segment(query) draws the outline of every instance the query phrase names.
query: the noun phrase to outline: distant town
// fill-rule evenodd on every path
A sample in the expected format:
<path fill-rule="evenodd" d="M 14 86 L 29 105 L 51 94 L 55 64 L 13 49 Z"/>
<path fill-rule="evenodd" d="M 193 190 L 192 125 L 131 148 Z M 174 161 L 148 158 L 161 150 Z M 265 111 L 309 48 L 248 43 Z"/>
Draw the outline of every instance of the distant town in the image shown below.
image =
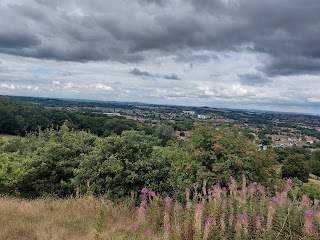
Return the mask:
<path fill-rule="evenodd" d="M 320 116 L 314 115 L 307 115 L 295 113 L 266 112 L 262 111 L 236 110 L 205 107 L 167 106 L 136 103 L 102 102 L 75 100 L 67 100 L 32 98 L 21 97 L 25 100 L 32 101 L 49 109 L 73 111 L 79 111 L 84 113 L 97 114 L 131 119 L 151 125 L 164 124 L 169 124 L 175 126 L 175 135 L 180 139 L 184 139 L 191 135 L 189 131 L 193 123 L 198 122 L 209 122 L 216 126 L 226 126 L 238 128 L 263 149 L 270 147 L 287 147 L 296 145 L 300 147 L 309 148 L 313 151 L 320 148 Z"/>

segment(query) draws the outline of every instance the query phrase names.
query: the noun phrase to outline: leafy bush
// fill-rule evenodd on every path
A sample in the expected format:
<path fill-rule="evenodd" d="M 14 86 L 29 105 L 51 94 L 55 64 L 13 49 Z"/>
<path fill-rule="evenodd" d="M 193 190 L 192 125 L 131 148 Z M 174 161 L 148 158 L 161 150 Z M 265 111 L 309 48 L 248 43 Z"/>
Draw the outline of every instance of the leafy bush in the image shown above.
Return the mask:
<path fill-rule="evenodd" d="M 303 182 L 307 182 L 309 177 L 310 170 L 304 160 L 304 155 L 300 154 L 297 154 L 293 155 L 289 155 L 286 159 L 283 166 L 282 167 L 281 172 L 282 170 L 282 177 L 285 178 L 292 178 L 296 177 Z"/>
<path fill-rule="evenodd" d="M 277 178 L 275 166 L 275 156 L 272 150 L 264 151 L 259 151 L 255 145 L 242 135 L 237 132 L 226 129 L 215 130 L 212 126 L 200 124 L 196 126 L 191 138 L 182 149 L 174 151 L 183 158 L 175 162 L 176 173 L 175 176 L 177 182 L 175 192 L 183 193 L 186 187 L 191 188 L 193 183 L 198 183 L 201 189 L 201 183 L 205 178 L 209 186 L 218 183 L 224 186 L 228 181 L 231 176 L 239 180 L 242 174 L 246 174 L 250 182 L 257 182 L 269 184 Z"/>
<path fill-rule="evenodd" d="M 74 180 L 74 184 L 79 186 L 83 192 L 88 192 L 96 194 L 106 194 L 112 198 L 122 197 L 130 193 L 130 191 L 136 191 L 144 187 L 148 187 L 160 192 L 170 189 L 169 183 L 164 182 L 167 176 L 170 168 L 170 164 L 169 160 L 161 158 L 161 148 L 155 148 L 161 142 L 156 137 L 132 130 L 123 132 L 121 136 L 113 136 L 102 139 L 99 139 L 96 146 L 90 154 L 82 156 L 80 163 L 79 168 L 75 170 L 76 176 Z"/>

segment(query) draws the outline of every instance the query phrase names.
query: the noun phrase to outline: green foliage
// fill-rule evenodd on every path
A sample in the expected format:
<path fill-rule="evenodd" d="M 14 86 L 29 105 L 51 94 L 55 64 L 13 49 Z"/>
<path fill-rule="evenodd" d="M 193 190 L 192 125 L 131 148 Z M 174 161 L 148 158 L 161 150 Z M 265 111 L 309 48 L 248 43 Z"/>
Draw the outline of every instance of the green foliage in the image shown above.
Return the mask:
<path fill-rule="evenodd" d="M 94 227 L 95 230 L 94 235 L 94 240 L 102 240 L 103 238 L 102 234 L 104 230 L 106 223 L 106 206 L 101 204 L 98 218 Z"/>
<path fill-rule="evenodd" d="M 112 199 L 125 197 L 132 191 L 138 191 L 145 187 L 161 194 L 182 198 L 186 188 L 191 188 L 194 183 L 198 183 L 199 189 L 204 178 L 210 186 L 217 182 L 224 186 L 231 176 L 240 179 L 241 175 L 245 174 L 249 181 L 263 183 L 268 185 L 277 180 L 275 161 L 275 157 L 272 150 L 264 151 L 259 151 L 256 146 L 239 132 L 228 129 L 217 130 L 208 125 L 197 125 L 190 140 L 167 143 L 163 148 L 164 141 L 153 135 L 149 135 L 142 131 L 123 131 L 121 135 L 113 134 L 107 137 L 102 138 L 87 132 L 69 129 L 70 123 L 69 121 L 57 130 L 50 128 L 35 134 L 29 134 L 25 137 L 16 137 L 0 144 L 0 180 L 1 192 L 11 194 L 18 191 L 22 196 L 35 197 L 44 195 L 69 196 L 74 194 L 78 188 L 82 194 L 106 195 Z M 159 134 L 166 136 L 170 135 L 172 128 L 160 127 Z"/>
<path fill-rule="evenodd" d="M 309 168 L 311 173 L 317 176 L 320 176 L 320 161 L 314 160 L 310 160 L 308 163 Z"/>
<path fill-rule="evenodd" d="M 293 154 L 295 155 L 290 155 L 287 157 L 281 170 L 283 179 L 284 178 L 292 178 L 296 177 L 297 178 L 303 182 L 307 182 L 309 176 L 310 170 L 304 160 L 304 155 L 300 154 Z"/>
<path fill-rule="evenodd" d="M 304 195 L 304 194 L 309 196 L 312 200 L 316 199 L 320 199 L 320 186 L 319 184 L 311 183 L 313 182 L 309 182 L 304 184 L 303 184 L 300 189 L 299 194 L 300 196 Z"/>
<path fill-rule="evenodd" d="M 22 158 L 20 154 L 16 152 L 14 153 L 4 153 L 0 154 L 0 193 L 7 193 L 12 194 L 16 192 L 18 188 L 17 185 L 23 180 L 23 176 L 27 173 L 27 171 L 24 167 L 28 161 L 29 163 L 31 159 L 23 158 Z"/>
<path fill-rule="evenodd" d="M 154 190 L 162 192 L 168 188 L 164 182 L 165 177 L 168 173 L 168 168 L 170 164 L 160 157 L 161 153 L 161 149 L 154 148 L 159 144 L 159 140 L 153 136 L 132 130 L 123 132 L 121 136 L 111 136 L 104 139 L 99 139 L 96 146 L 90 154 L 84 155 L 81 159 L 79 167 L 76 171 L 76 177 L 73 184 L 79 185 L 82 191 L 97 194 L 106 194 L 112 198 L 121 197 L 130 193 L 130 191 L 138 191 L 144 187 L 147 187 Z"/>
<path fill-rule="evenodd" d="M 259 151 L 255 145 L 238 132 L 225 129 L 216 130 L 212 126 L 206 125 L 196 125 L 192 136 L 189 142 L 182 148 L 176 149 L 175 154 L 183 156 L 175 162 L 177 185 L 191 188 L 192 184 L 198 182 L 200 185 L 205 178 L 210 187 L 215 183 L 226 184 L 231 176 L 240 179 L 241 175 L 245 174 L 250 181 L 254 181 L 266 184 L 270 184 L 276 177 L 274 168 L 275 160 L 275 156 L 271 150 L 265 151 Z"/>
<path fill-rule="evenodd" d="M 126 119 L 122 117 L 109 117 L 102 114 L 92 114 L 80 112 L 62 111 L 63 110 L 48 109 L 33 103 L 10 98 L 11 97 L 0 97 L 0 133 L 7 134 L 24 136 L 31 132 L 37 132 L 39 128 L 43 130 L 51 126 L 53 127 L 60 126 L 65 122 L 71 128 L 82 130 L 90 130 L 90 132 L 100 136 L 108 136 L 114 133 L 120 135 L 124 131 L 133 129 L 136 130 L 143 130 L 149 134 L 153 134 L 153 128 L 145 124 L 132 120 Z"/>
<path fill-rule="evenodd" d="M 74 187 L 71 183 L 71 180 L 74 176 L 73 171 L 79 166 L 79 156 L 86 154 L 90 151 L 95 141 L 96 136 L 85 132 L 70 131 L 64 124 L 59 132 L 52 129 L 45 130 L 37 135 L 32 134 L 24 138 L 14 139 L 7 144 L 4 148 L 7 152 L 1 156 L 2 174 L 6 179 L 1 178 L 1 182 L 7 192 L 11 192 L 14 187 L 21 192 L 23 196 L 38 196 L 48 194 L 52 194 L 62 196 L 71 195 L 74 191 Z M 17 150 L 13 148 L 14 144 L 19 140 L 19 145 L 16 145 Z"/>
<path fill-rule="evenodd" d="M 284 162 L 287 157 L 293 155 L 298 154 L 303 155 L 303 159 L 306 161 L 308 161 L 309 160 L 311 155 L 309 150 L 301 147 L 295 146 L 291 146 L 293 147 L 279 148 L 275 148 L 275 152 L 277 153 L 277 159 L 279 163 Z"/>
<path fill-rule="evenodd" d="M 164 146 L 166 145 L 168 141 L 176 139 L 175 138 L 175 133 L 173 127 L 169 125 L 161 124 L 163 125 L 158 126 L 155 131 L 154 134 L 154 135 L 160 139 L 161 139 L 161 145 Z"/>
<path fill-rule="evenodd" d="M 307 162 L 310 169 L 311 173 L 319 177 L 320 175 L 320 151 L 318 150 L 316 151 L 314 151 L 311 156 L 310 161 Z"/>
<path fill-rule="evenodd" d="M 320 162 L 320 150 L 316 150 L 318 151 L 314 151 L 311 156 L 311 160 L 318 161 Z"/>

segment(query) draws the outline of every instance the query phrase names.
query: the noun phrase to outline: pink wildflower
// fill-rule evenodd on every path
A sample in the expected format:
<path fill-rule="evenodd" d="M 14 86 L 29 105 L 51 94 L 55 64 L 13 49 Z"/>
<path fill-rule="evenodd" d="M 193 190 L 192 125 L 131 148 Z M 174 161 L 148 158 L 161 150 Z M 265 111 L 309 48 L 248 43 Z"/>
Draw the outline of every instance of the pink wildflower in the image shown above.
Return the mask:
<path fill-rule="evenodd" d="M 139 222 L 134 222 L 133 225 L 133 229 L 136 231 L 139 227 Z"/>
<path fill-rule="evenodd" d="M 195 216 L 194 214 L 195 224 L 195 231 L 198 233 L 202 232 L 201 231 L 202 225 L 202 221 L 203 207 L 201 203 L 197 204 L 196 203 Z"/>
<path fill-rule="evenodd" d="M 172 197 L 171 199 L 168 195 L 167 198 L 166 196 L 164 200 L 166 204 L 170 204 L 172 201 Z"/>
<path fill-rule="evenodd" d="M 209 237 L 210 229 L 213 222 L 213 218 L 210 216 L 208 216 L 205 223 L 203 234 L 203 240 L 207 240 Z"/>
<path fill-rule="evenodd" d="M 144 195 L 148 194 L 148 189 L 147 188 L 143 188 L 141 191 L 142 194 Z"/>
<path fill-rule="evenodd" d="M 265 195 L 265 191 L 266 189 L 263 185 L 259 184 L 258 184 L 257 188 L 260 193 L 260 194 Z"/>
<path fill-rule="evenodd" d="M 230 228 L 233 224 L 234 216 L 235 215 L 231 214 L 229 216 L 229 223 L 228 224 Z"/>
<path fill-rule="evenodd" d="M 151 236 L 151 232 L 152 231 L 148 230 L 143 234 L 147 237 L 150 237 Z"/>
<path fill-rule="evenodd" d="M 318 236 L 318 233 L 316 228 L 313 222 L 314 222 L 314 211 L 310 210 L 306 210 L 308 211 L 305 211 L 305 215 L 304 222 L 303 230 L 307 237 L 308 236 Z"/>
<path fill-rule="evenodd" d="M 261 223 L 261 218 L 258 214 L 258 216 L 256 216 L 255 227 L 254 225 L 255 229 L 255 231 L 259 236 L 263 231 L 263 229 Z"/>

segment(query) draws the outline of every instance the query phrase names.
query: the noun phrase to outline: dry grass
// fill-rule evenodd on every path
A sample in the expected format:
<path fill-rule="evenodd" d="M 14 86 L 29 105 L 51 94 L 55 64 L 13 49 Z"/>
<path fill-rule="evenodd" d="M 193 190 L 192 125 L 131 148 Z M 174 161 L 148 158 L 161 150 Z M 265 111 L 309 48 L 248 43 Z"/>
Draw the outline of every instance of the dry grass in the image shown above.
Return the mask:
<path fill-rule="evenodd" d="M 79 240 L 98 239 L 123 239 L 129 234 L 132 225 L 133 215 L 134 215 L 127 205 L 114 207 L 111 203 L 107 203 L 100 199 L 85 198 L 81 199 L 41 199 L 29 201 L 10 198 L 0 198 L 0 239 L 11 240 L 26 240 L 35 239 L 39 240 L 44 239 L 61 240 L 66 239 L 70 240 L 75 239 Z M 98 238 L 96 236 L 96 227 L 100 210 L 103 206 L 105 210 L 102 223 L 103 229 Z"/>
<path fill-rule="evenodd" d="M 247 239 L 320 239 L 320 203 L 317 199 L 312 202 L 306 195 L 299 199 L 297 197 L 298 189 L 292 186 L 292 181 L 288 180 L 282 190 L 273 195 L 267 191 L 265 187 L 256 183 L 246 184 L 246 179 L 243 174 L 241 185 L 231 178 L 227 189 L 216 185 L 208 188 L 204 187 L 201 193 L 195 190 L 191 198 L 190 191 L 186 190 L 186 201 L 184 205 L 174 201 L 169 197 L 162 199 L 153 192 L 143 188 L 140 197 L 140 206 L 134 208 L 133 199 L 127 199 L 119 203 L 114 203 L 106 201 L 102 198 L 85 197 L 76 199 L 49 199 L 24 200 L 13 198 L 0 198 L 0 239 L 11 240 L 33 239 L 38 240 L 44 239 L 71 240 L 75 239 L 112 240 L 122 239 L 127 240 L 161 240 L 185 240 L 234 239 L 238 240 Z"/>
<path fill-rule="evenodd" d="M 11 140 L 9 139 L 16 137 L 12 135 L 2 134 L 0 134 L 0 138 L 1 138 L 6 141 Z"/>

